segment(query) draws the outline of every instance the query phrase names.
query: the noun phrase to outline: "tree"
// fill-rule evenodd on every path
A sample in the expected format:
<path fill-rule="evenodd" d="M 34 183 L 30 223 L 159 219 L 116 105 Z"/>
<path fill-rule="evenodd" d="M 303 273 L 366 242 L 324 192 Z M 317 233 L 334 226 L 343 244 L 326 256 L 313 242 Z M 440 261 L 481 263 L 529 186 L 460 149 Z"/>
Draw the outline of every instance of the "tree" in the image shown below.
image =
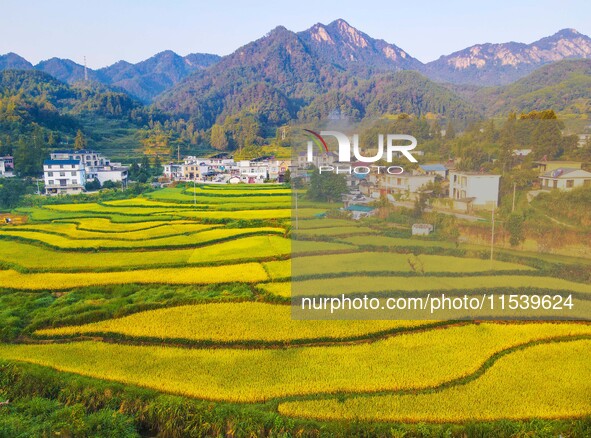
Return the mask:
<path fill-rule="evenodd" d="M 449 121 L 446 128 L 445 138 L 447 141 L 455 139 L 456 135 L 456 132 L 453 123 L 450 121 Z"/>
<path fill-rule="evenodd" d="M 147 155 L 143 155 L 141 161 L 140 165 L 141 169 L 141 173 L 144 173 L 149 176 L 150 174 L 151 176 L 151 167 L 149 159 Z"/>
<path fill-rule="evenodd" d="M 80 129 L 77 132 L 74 143 L 74 149 L 77 150 L 82 150 L 86 149 L 87 145 L 87 141 L 84 135 Z"/>
<path fill-rule="evenodd" d="M 162 175 L 163 171 L 163 168 L 160 157 L 157 154 L 155 158 L 154 165 L 153 173 L 155 176 L 159 176 Z"/>
<path fill-rule="evenodd" d="M 524 219 L 522 215 L 518 214 L 511 214 L 506 222 L 506 226 L 510 236 L 509 241 L 511 246 L 517 246 L 525 240 L 524 225 Z"/>
<path fill-rule="evenodd" d="M 30 180 L 22 180 L 14 178 L 4 178 L 0 180 L 0 209 L 7 210 L 17 207 L 22 197 L 26 194 L 33 193 L 34 187 Z"/>
<path fill-rule="evenodd" d="M 211 131 L 211 146 L 216 149 L 221 150 L 227 150 L 229 146 L 229 142 L 223 127 L 217 124 L 213 124 Z"/>
<path fill-rule="evenodd" d="M 89 181 L 87 181 L 85 185 L 85 190 L 88 191 L 95 191 L 100 189 L 101 187 L 101 185 L 97 178 Z"/>
<path fill-rule="evenodd" d="M 312 200 L 316 201 L 331 202 L 340 200 L 341 195 L 347 192 L 347 185 L 344 175 L 339 175 L 331 172 L 327 173 L 321 173 L 315 170 L 311 174 L 310 186 L 307 192 L 308 197 Z"/>
<path fill-rule="evenodd" d="M 22 137 L 17 143 L 14 153 L 15 170 L 19 176 L 37 176 L 43 172 L 43 162 L 46 153 L 43 134 L 40 130 L 36 130 L 33 134 L 32 139 L 28 144 Z"/>

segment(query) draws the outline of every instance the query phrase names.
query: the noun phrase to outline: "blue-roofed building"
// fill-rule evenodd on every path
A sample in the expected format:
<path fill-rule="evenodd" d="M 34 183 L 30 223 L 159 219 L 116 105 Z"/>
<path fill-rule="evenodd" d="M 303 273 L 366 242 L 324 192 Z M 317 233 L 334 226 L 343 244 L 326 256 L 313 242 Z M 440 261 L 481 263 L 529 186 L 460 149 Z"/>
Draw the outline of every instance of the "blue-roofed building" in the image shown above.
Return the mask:
<path fill-rule="evenodd" d="M 419 165 L 419 172 L 428 175 L 439 176 L 443 178 L 443 179 L 447 178 L 448 173 L 448 169 L 445 165 L 441 164 L 425 164 L 423 165 Z"/>
<path fill-rule="evenodd" d="M 84 190 L 86 182 L 86 174 L 84 165 L 81 160 L 73 159 L 50 159 L 43 162 L 44 178 L 46 193 L 50 195 L 69 194 L 76 194 L 80 193 Z"/>

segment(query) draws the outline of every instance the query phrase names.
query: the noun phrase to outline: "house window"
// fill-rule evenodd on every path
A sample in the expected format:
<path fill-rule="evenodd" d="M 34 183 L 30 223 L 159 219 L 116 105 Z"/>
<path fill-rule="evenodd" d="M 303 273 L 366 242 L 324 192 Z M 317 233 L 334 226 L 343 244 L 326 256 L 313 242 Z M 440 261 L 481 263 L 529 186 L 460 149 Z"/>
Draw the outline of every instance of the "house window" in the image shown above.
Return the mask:
<path fill-rule="evenodd" d="M 63 165 L 60 165 L 60 169 L 63 169 L 64 168 Z"/>
<path fill-rule="evenodd" d="M 53 172 L 48 172 L 48 176 L 51 177 L 53 176 Z"/>
<path fill-rule="evenodd" d="M 570 188 L 574 187 L 574 180 L 567 180 L 566 183 L 566 188 Z"/>
<path fill-rule="evenodd" d="M 76 176 L 76 171 L 72 171 L 71 174 L 71 176 Z"/>
<path fill-rule="evenodd" d="M 55 184 L 54 183 L 54 181 L 52 180 L 48 180 L 48 184 L 51 185 Z"/>
<path fill-rule="evenodd" d="M 63 177 L 65 176 L 65 172 L 60 172 L 60 176 Z"/>
<path fill-rule="evenodd" d="M 553 188 L 557 188 L 558 182 L 557 180 L 553 180 Z"/>
<path fill-rule="evenodd" d="M 583 185 L 586 186 L 591 186 L 591 179 L 586 179 L 588 180 L 584 180 Z"/>

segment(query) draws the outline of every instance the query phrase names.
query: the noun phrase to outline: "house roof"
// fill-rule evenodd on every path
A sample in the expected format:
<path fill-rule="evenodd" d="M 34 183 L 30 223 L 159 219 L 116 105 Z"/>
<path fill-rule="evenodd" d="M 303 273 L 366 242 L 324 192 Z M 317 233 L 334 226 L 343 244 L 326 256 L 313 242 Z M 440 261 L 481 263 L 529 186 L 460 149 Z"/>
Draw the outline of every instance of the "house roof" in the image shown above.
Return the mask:
<path fill-rule="evenodd" d="M 77 160 L 44 160 L 43 164 L 46 165 L 79 165 L 81 161 Z"/>
<path fill-rule="evenodd" d="M 54 151 L 50 151 L 51 154 L 97 154 L 99 153 L 93 150 L 56 150 Z"/>
<path fill-rule="evenodd" d="M 478 172 L 470 171 L 454 171 L 453 174 L 460 175 L 470 176 L 481 177 L 501 177 L 501 175 L 494 174 L 490 174 Z"/>
<path fill-rule="evenodd" d="M 538 161 L 534 161 L 534 164 L 552 164 L 556 165 L 557 164 L 561 164 L 565 167 L 570 167 L 567 165 L 576 165 L 580 167 L 582 163 L 579 161 L 548 161 L 540 160 Z"/>
<path fill-rule="evenodd" d="M 559 179 L 569 177 L 576 177 L 571 173 L 575 172 L 582 173 L 577 177 L 587 177 L 591 178 L 591 173 L 581 169 L 575 168 L 569 168 L 566 167 L 562 168 L 558 168 L 544 173 L 540 176 L 543 178 Z"/>
<path fill-rule="evenodd" d="M 442 164 L 427 164 L 425 165 L 419 165 L 419 167 L 425 171 L 429 172 L 430 171 L 447 171 L 447 167 Z"/>
<path fill-rule="evenodd" d="M 376 208 L 367 206 L 361 205 L 351 205 L 344 209 L 348 211 L 365 212 L 367 213 L 372 211 Z"/>

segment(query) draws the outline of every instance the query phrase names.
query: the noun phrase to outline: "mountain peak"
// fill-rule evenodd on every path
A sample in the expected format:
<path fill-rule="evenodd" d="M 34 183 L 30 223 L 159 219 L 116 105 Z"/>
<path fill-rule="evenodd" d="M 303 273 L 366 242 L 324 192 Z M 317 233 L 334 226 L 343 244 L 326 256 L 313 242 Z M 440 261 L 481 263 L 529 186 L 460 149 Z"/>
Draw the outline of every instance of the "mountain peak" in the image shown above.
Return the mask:
<path fill-rule="evenodd" d="M 553 35 L 553 37 L 569 38 L 570 37 L 578 37 L 583 35 L 575 29 L 573 28 L 566 28 L 560 30 Z"/>
<path fill-rule="evenodd" d="M 511 42 L 496 44 L 484 44 L 476 45 L 440 58 L 426 65 L 425 71 L 432 79 L 475 85 L 503 85 L 514 81 L 528 74 L 540 66 L 566 59 L 591 59 L 591 38 L 573 29 L 563 29 L 552 35 L 529 44 Z"/>

